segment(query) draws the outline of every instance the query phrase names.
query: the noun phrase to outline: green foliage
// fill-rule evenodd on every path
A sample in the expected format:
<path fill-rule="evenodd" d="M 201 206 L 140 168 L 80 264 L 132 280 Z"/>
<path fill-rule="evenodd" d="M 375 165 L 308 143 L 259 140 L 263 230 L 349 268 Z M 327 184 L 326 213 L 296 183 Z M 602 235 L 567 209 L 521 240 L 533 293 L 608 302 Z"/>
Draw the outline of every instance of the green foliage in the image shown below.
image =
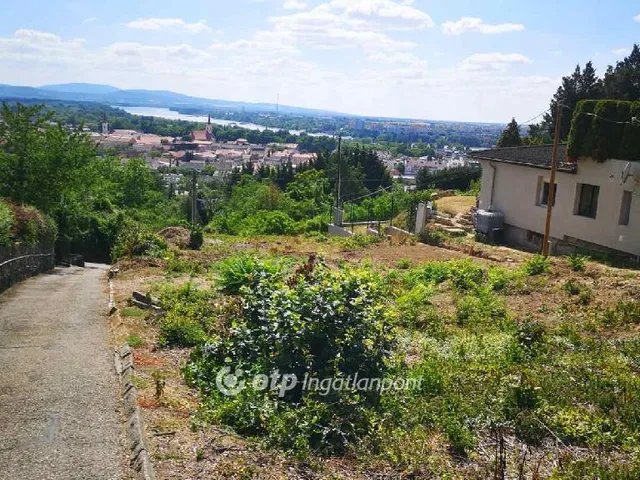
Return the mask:
<path fill-rule="evenodd" d="M 450 190 L 459 190 L 461 191 L 468 190 L 473 182 L 481 178 L 481 169 L 476 167 L 455 167 L 436 171 L 435 172 L 425 168 L 420 169 L 416 177 L 417 190 L 433 189 Z"/>
<path fill-rule="evenodd" d="M 198 226 L 194 226 L 190 231 L 189 248 L 195 250 L 199 250 L 202 246 L 204 242 L 204 238 L 202 229 Z"/>
<path fill-rule="evenodd" d="M 523 271 L 527 274 L 531 276 L 538 275 L 549 272 L 550 268 L 550 263 L 549 259 L 541 255 L 536 254 L 529 260 L 523 265 Z"/>
<path fill-rule="evenodd" d="M 473 326 L 502 324 L 507 318 L 507 312 L 503 301 L 486 289 L 480 289 L 472 295 L 467 295 L 462 297 L 457 301 L 456 308 L 456 318 L 459 324 L 463 326 Z"/>
<path fill-rule="evenodd" d="M 270 275 L 277 276 L 281 271 L 281 267 L 277 262 L 266 260 L 258 260 L 254 255 L 244 254 L 234 255 L 215 265 L 215 269 L 219 276 L 217 284 L 223 293 L 232 294 L 239 294 L 242 288 L 250 285 L 254 282 L 256 277 L 262 275 Z"/>
<path fill-rule="evenodd" d="M 640 101 L 633 102 L 610 100 L 589 100 L 580 102 L 573 117 L 568 143 L 568 155 L 573 158 L 588 157 L 601 162 L 612 158 L 633 161 L 640 161 L 640 124 L 631 124 L 633 117 L 640 118 Z"/>
<path fill-rule="evenodd" d="M 160 305 L 166 314 L 161 323 L 159 341 L 160 345 L 167 347 L 187 347 L 199 345 L 206 340 L 213 320 L 214 308 L 212 303 L 213 292 L 196 288 L 190 282 L 178 287 L 168 286 L 161 291 L 160 300 Z"/>
<path fill-rule="evenodd" d="M 418 236 L 418 240 L 422 243 L 429 245 L 436 246 L 440 246 L 444 244 L 446 240 L 450 238 L 448 234 L 441 230 L 437 228 L 429 228 L 428 226 L 419 232 Z"/>
<path fill-rule="evenodd" d="M 138 348 L 140 347 L 144 344 L 144 340 L 139 337 L 135 335 L 130 335 L 126 337 L 125 341 L 133 348 Z"/>
<path fill-rule="evenodd" d="M 141 256 L 162 257 L 166 255 L 168 248 L 166 241 L 143 225 L 137 222 L 129 220 L 125 222 L 118 235 L 111 254 L 114 261 L 121 258 L 137 256 Z"/>
<path fill-rule="evenodd" d="M 370 274 L 355 272 L 333 272 L 321 264 L 310 263 L 304 271 L 285 283 L 264 272 L 257 274 L 252 283 L 243 289 L 243 306 L 241 315 L 232 321 L 228 335 L 222 335 L 196 350 L 187 369 L 188 379 L 212 400 L 208 404 L 211 416 L 232 426 L 240 433 L 265 437 L 269 443 L 300 452 L 341 453 L 351 444 L 369 433 L 379 398 L 379 393 L 330 390 L 325 396 L 314 390 L 302 390 L 300 384 L 277 399 L 277 392 L 256 390 L 250 385 L 235 397 L 225 397 L 212 389 L 218 369 L 228 364 L 245 372 L 272 374 L 276 370 L 302 379 L 307 375 L 314 378 L 343 378 L 358 373 L 360 377 L 382 378 L 386 371 L 386 362 L 392 342 L 379 304 L 380 286 Z"/>
<path fill-rule="evenodd" d="M 412 263 L 411 261 L 405 258 L 398 260 L 397 264 L 396 262 L 396 267 L 399 269 L 404 270 L 408 269 L 411 267 Z"/>
<path fill-rule="evenodd" d="M 12 232 L 14 224 L 13 210 L 9 204 L 0 199 L 0 247 L 7 247 L 11 245 L 12 241 Z"/>
<path fill-rule="evenodd" d="M 568 264 L 572 271 L 579 272 L 584 271 L 586 267 L 586 263 L 589 257 L 582 255 L 577 254 L 566 257 L 566 259 Z"/>
<path fill-rule="evenodd" d="M 341 245 L 342 250 L 347 251 L 360 250 L 374 244 L 376 244 L 382 241 L 383 237 L 379 236 L 366 234 L 357 233 L 348 237 L 334 237 L 337 239 L 333 240 L 337 242 Z"/>
<path fill-rule="evenodd" d="M 502 133 L 497 143 L 497 147 L 503 148 L 504 147 L 514 147 L 522 145 L 522 140 L 520 134 L 519 127 L 514 117 Z"/>

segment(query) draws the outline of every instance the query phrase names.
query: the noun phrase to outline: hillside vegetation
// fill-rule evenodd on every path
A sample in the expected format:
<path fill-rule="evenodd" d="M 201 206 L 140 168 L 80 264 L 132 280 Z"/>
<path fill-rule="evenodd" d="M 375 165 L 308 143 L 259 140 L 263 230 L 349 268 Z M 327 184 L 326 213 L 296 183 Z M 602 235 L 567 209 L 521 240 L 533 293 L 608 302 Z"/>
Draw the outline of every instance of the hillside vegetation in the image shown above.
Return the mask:
<path fill-rule="evenodd" d="M 640 322 L 638 273 L 602 266 L 580 256 L 552 260 L 486 245 L 474 251 L 484 259 L 436 247 L 352 238 L 267 237 L 207 237 L 201 252 L 173 249 L 164 258 L 123 260 L 116 286 L 122 301 L 135 285 L 159 297 L 163 314 L 157 316 L 126 308 L 118 335 L 136 339 L 145 414 L 153 431 L 173 430 L 172 438 L 157 437 L 153 444 L 158 467 L 166 476 L 200 478 L 215 474 L 222 477 L 305 478 L 494 478 L 635 478 L 640 472 L 637 462 L 640 428 L 637 334 Z M 282 392 L 282 382 L 267 390 L 250 385 L 235 395 L 224 394 L 215 386 L 219 372 L 227 366 L 243 378 L 276 372 L 323 378 L 378 377 L 385 379 L 422 379 L 419 388 L 368 392 L 329 389 L 326 393 L 295 388 Z M 168 385 L 157 395 L 158 376 Z"/>

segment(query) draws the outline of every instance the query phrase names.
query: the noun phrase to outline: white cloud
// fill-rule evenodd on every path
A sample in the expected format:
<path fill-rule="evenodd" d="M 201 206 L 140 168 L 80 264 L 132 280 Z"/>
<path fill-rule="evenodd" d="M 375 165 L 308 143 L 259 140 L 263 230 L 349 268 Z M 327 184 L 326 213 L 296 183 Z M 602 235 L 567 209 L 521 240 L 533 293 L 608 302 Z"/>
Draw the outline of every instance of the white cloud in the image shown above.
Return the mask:
<path fill-rule="evenodd" d="M 639 14 L 635 16 L 634 19 L 635 21 L 640 23 L 640 14 Z"/>
<path fill-rule="evenodd" d="M 78 61 L 78 55 L 82 53 L 85 42 L 82 38 L 68 41 L 64 41 L 57 35 L 41 31 L 26 29 L 19 29 L 14 33 L 13 37 L 0 37 L 0 59 L 19 61 L 24 61 L 37 60 L 46 63 L 74 63 Z"/>
<path fill-rule="evenodd" d="M 173 28 L 182 29 L 187 32 L 192 33 L 196 33 L 211 32 L 211 28 L 206 25 L 206 21 L 202 20 L 194 23 L 189 23 L 180 18 L 147 18 L 145 19 L 140 19 L 127 23 L 126 26 L 133 29 L 150 30 L 159 30 L 163 28 Z"/>
<path fill-rule="evenodd" d="M 522 31 L 526 28 L 521 24 L 510 23 L 496 24 L 492 25 L 483 22 L 481 18 L 471 17 L 464 17 L 456 21 L 449 21 L 442 24 L 443 33 L 447 35 L 460 35 L 469 32 L 488 34 L 498 34 L 518 31 Z"/>
<path fill-rule="evenodd" d="M 371 21 L 380 22 L 380 25 L 386 28 L 419 29 L 432 27 L 434 23 L 431 17 L 426 13 L 416 8 L 410 4 L 397 3 L 390 0 L 333 0 L 329 2 L 331 9 L 342 10 L 347 17 Z"/>
<path fill-rule="evenodd" d="M 13 84 L 56 83 L 77 81 L 112 84 L 121 88 L 166 89 L 197 96 L 255 102 L 274 101 L 279 92 L 282 104 L 342 111 L 367 115 L 481 121 L 508 121 L 512 116 L 529 118 L 542 109 L 557 87 L 559 79 L 527 75 L 515 75 L 508 71 L 508 66 L 531 62 L 525 55 L 514 53 L 476 54 L 449 68 L 431 69 L 417 54 L 404 50 L 383 50 L 371 48 L 356 52 L 364 62 L 355 62 L 340 71 L 317 62 L 302 49 L 302 34 L 294 29 L 282 32 L 277 29 L 255 33 L 247 38 L 230 42 L 218 42 L 205 49 L 186 44 L 158 45 L 118 42 L 102 47 L 92 47 L 81 40 L 67 40 L 51 33 L 21 30 L 8 37 L 0 37 L 0 71 L 5 72 L 2 81 Z M 365 27 L 354 30 L 360 35 L 385 34 Z M 349 42 L 351 46 L 369 45 L 360 38 Z"/>
<path fill-rule="evenodd" d="M 409 5 L 400 4 L 389 0 L 331 0 L 308 11 L 276 17 L 272 17 L 268 19 L 273 26 L 273 35 L 280 35 L 282 43 L 299 43 L 312 47 L 323 49 L 358 48 L 370 51 L 374 50 L 395 51 L 413 48 L 417 45 L 410 41 L 394 39 L 384 31 L 402 29 L 406 30 L 426 28 L 434 24 L 429 15 Z"/>
<path fill-rule="evenodd" d="M 417 56 L 413 54 L 404 52 L 395 52 L 386 54 L 380 53 L 370 53 L 367 57 L 368 61 L 380 64 L 389 65 L 412 66 L 410 67 L 425 69 L 427 68 L 427 62 L 421 59 Z"/>
<path fill-rule="evenodd" d="M 460 68 L 463 70 L 469 70 L 482 72 L 485 71 L 502 71 L 506 69 L 509 64 L 524 64 L 533 62 L 530 59 L 522 54 L 516 53 L 511 54 L 495 53 L 486 53 L 484 54 L 474 54 L 463 60 L 460 64 Z"/>
<path fill-rule="evenodd" d="M 612 53 L 617 56 L 622 57 L 629 55 L 631 52 L 632 51 L 628 48 L 624 47 L 625 48 L 619 48 L 611 50 L 611 54 Z"/>
<path fill-rule="evenodd" d="M 288 10 L 302 10 L 307 8 L 307 4 L 300 0 L 285 0 L 283 4 L 283 9 Z"/>

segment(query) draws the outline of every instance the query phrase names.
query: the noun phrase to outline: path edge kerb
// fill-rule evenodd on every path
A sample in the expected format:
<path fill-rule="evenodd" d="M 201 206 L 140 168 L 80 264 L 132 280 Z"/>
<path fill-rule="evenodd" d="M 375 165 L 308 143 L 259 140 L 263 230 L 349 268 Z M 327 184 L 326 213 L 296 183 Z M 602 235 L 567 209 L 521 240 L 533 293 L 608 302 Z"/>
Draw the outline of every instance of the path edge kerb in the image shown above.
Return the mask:
<path fill-rule="evenodd" d="M 142 480 L 155 480 L 155 475 L 152 464 L 150 460 L 149 452 L 142 422 L 142 416 L 137 403 L 137 389 L 132 382 L 132 377 L 135 370 L 132 351 L 126 342 L 120 348 L 115 350 L 114 355 L 114 360 L 116 372 L 119 377 L 124 404 L 124 409 L 126 417 L 127 429 L 127 434 L 131 451 L 131 464 L 137 473 L 138 478 Z"/>

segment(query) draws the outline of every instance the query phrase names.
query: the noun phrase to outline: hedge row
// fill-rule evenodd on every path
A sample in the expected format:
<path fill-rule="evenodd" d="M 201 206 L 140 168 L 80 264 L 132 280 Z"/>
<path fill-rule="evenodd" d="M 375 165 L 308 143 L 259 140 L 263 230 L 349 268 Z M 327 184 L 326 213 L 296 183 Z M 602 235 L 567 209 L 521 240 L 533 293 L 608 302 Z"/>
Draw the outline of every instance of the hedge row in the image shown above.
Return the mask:
<path fill-rule="evenodd" d="M 50 243 L 55 240 L 57 233 L 57 228 L 53 220 L 33 207 L 17 205 L 4 200 L 0 199 L 0 248 L 6 248 L 18 245 L 24 245 L 31 246 L 41 243 Z"/>
<path fill-rule="evenodd" d="M 608 159 L 614 159 L 632 161 L 640 161 L 640 123 L 635 124 L 631 119 L 635 118 L 640 119 L 640 101 L 635 102 L 608 100 L 587 100 L 579 102 L 573 117 L 568 142 L 568 154 L 570 158 L 591 157 L 597 161 L 602 162 Z"/>

